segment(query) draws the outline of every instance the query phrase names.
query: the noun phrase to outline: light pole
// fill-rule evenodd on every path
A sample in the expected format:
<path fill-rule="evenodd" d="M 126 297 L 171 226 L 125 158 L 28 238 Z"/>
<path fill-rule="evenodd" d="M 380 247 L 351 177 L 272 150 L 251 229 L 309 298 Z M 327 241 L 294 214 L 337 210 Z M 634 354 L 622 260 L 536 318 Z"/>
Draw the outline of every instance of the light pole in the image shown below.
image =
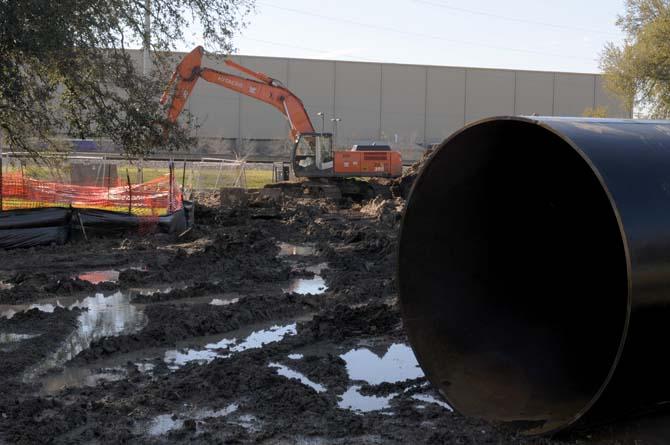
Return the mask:
<path fill-rule="evenodd" d="M 317 115 L 321 118 L 322 122 L 322 124 L 321 133 L 323 134 L 325 130 L 325 113 L 321 112 L 318 112 Z"/>
<path fill-rule="evenodd" d="M 341 118 L 337 117 L 330 119 L 333 124 L 333 136 L 334 144 L 333 144 L 336 148 L 337 144 L 337 140 L 338 132 L 337 133 L 338 127 L 338 123 L 341 122 Z"/>

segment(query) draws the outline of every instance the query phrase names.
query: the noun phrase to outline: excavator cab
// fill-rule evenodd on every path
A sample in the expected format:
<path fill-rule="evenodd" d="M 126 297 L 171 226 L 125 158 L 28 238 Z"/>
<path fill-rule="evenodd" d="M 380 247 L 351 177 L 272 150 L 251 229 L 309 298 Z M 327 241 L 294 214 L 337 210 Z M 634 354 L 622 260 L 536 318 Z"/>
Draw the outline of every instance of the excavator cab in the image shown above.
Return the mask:
<path fill-rule="evenodd" d="M 292 154 L 292 165 L 296 177 L 328 177 L 333 175 L 333 169 L 334 159 L 332 134 L 328 133 L 303 133 L 299 135 Z"/>

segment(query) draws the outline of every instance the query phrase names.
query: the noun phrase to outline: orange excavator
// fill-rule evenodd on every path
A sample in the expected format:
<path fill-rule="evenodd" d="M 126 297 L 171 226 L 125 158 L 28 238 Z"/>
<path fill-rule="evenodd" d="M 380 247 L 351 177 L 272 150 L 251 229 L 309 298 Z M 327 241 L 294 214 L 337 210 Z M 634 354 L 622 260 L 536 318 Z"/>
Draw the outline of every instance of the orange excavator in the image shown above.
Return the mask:
<path fill-rule="evenodd" d="M 175 122 L 185 106 L 196 83 L 200 78 L 271 105 L 285 116 L 290 126 L 290 139 L 295 142 L 291 156 L 291 166 L 296 177 L 312 180 L 310 187 L 325 190 L 329 188 L 327 181 L 337 182 L 336 186 L 345 194 L 344 190 L 352 190 L 352 181 L 346 181 L 347 178 L 364 177 L 377 177 L 394 178 L 402 175 L 402 161 L 400 152 L 392 151 L 388 145 L 377 145 L 355 146 L 350 151 L 334 151 L 332 134 L 316 132 L 302 101 L 279 81 L 263 73 L 253 71 L 238 64 L 229 59 L 224 60 L 226 65 L 253 78 L 252 79 L 201 66 L 204 49 L 199 45 L 183 58 L 177 67 L 161 99 L 162 105 L 172 98 L 168 111 L 168 121 Z M 352 194 L 357 193 L 354 186 Z"/>

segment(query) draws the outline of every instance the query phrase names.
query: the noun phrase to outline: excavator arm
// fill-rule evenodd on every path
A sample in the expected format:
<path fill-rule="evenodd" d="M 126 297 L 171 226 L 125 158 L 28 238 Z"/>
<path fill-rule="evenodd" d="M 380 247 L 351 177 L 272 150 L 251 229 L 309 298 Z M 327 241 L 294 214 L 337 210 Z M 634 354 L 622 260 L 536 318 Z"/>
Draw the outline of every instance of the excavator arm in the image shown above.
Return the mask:
<path fill-rule="evenodd" d="M 167 113 L 169 122 L 175 122 L 182 111 L 197 81 L 201 78 L 207 81 L 269 104 L 285 115 L 290 125 L 290 134 L 291 140 L 296 140 L 300 134 L 316 132 L 301 100 L 280 82 L 262 73 L 252 71 L 230 60 L 224 61 L 227 65 L 256 79 L 251 79 L 208 68 L 203 68 L 201 64 L 205 49 L 199 46 L 187 54 L 177 67 L 161 99 L 161 103 L 165 104 L 172 97 L 171 103 Z M 174 92 L 170 93 L 174 85 Z"/>

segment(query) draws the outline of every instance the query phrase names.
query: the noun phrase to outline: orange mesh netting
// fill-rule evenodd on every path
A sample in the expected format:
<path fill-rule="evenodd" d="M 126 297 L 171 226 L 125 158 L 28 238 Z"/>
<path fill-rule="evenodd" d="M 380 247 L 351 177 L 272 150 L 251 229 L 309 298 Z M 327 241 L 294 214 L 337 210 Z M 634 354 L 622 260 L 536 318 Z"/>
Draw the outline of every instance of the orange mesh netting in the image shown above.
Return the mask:
<path fill-rule="evenodd" d="M 96 186 L 76 185 L 58 182 L 35 179 L 16 172 L 7 172 L 2 175 L 2 210 L 29 209 L 52 207 L 70 207 L 84 209 L 96 209 L 105 210 L 148 217 L 157 217 L 169 214 L 182 208 L 182 194 L 175 182 L 170 185 L 170 175 L 168 174 L 140 184 L 105 186 Z"/>

